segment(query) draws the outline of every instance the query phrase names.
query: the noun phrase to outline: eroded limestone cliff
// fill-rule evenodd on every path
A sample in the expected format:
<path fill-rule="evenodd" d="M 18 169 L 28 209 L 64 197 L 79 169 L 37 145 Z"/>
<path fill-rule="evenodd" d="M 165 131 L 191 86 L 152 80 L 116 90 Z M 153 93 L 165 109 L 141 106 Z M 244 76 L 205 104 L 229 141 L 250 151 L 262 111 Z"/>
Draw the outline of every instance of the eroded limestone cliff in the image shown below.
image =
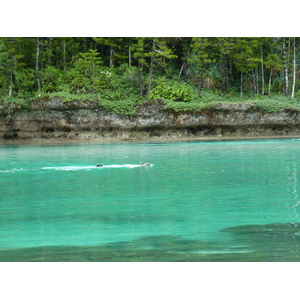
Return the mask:
<path fill-rule="evenodd" d="M 98 140 L 111 139 L 133 140 L 146 139 L 196 138 L 207 137 L 244 137 L 277 136 L 286 137 L 300 135 L 300 112 L 291 108 L 282 109 L 278 112 L 267 113 L 254 107 L 252 103 L 228 104 L 218 104 L 200 112 L 176 112 L 170 109 L 160 100 L 149 101 L 140 106 L 135 116 L 127 117 L 111 112 L 106 111 L 99 107 L 98 103 L 85 101 L 63 102 L 58 97 L 57 99 L 33 101 L 27 111 L 16 105 L 4 103 L 0 104 L 0 138 L 5 140 L 14 139 L 94 139 Z"/>

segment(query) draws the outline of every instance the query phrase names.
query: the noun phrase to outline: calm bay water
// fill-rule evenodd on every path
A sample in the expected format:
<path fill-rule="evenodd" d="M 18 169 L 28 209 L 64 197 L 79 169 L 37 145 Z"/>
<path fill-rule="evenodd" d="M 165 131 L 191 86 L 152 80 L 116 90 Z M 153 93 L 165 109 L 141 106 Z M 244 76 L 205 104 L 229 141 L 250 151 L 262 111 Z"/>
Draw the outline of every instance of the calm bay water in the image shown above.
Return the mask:
<path fill-rule="evenodd" d="M 0 145 L 0 261 L 300 261 L 299 183 L 300 165 L 300 139 L 295 139 L 281 140 L 194 142 L 154 143 L 131 143 L 63 145 Z M 150 162 L 151 166 L 139 166 L 139 162 Z M 94 167 L 99 163 L 104 164 L 102 168 Z"/>

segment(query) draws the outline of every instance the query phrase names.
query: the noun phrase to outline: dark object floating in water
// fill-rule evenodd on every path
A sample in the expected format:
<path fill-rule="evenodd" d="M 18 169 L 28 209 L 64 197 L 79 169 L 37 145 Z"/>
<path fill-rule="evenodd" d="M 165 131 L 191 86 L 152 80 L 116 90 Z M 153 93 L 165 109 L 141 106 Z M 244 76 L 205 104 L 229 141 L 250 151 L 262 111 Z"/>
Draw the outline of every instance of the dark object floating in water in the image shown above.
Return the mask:
<path fill-rule="evenodd" d="M 96 167 L 103 167 L 103 165 L 101 164 L 97 164 Z"/>

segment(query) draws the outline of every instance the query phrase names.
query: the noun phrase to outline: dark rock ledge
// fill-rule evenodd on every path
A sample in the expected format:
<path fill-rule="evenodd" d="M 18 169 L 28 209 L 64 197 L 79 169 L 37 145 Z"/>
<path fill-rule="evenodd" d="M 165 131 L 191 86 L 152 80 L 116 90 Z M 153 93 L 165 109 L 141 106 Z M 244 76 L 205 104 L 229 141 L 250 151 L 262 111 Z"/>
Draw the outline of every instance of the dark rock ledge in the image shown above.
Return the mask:
<path fill-rule="evenodd" d="M 15 104 L 0 103 L 0 140 L 4 141 L 11 140 L 18 140 L 22 141 L 35 139 L 68 140 L 128 140 L 206 138 L 228 138 L 261 137 L 265 136 L 272 137 L 285 137 L 300 136 L 300 112 L 291 108 L 285 108 L 277 112 L 268 113 L 256 108 L 251 103 L 229 104 L 217 104 L 199 112 L 190 111 L 178 113 L 170 109 L 160 100 L 149 101 L 140 106 L 135 116 L 131 118 L 102 109 L 96 102 L 81 101 L 63 102 L 58 98 L 50 100 L 34 101 L 26 112 Z"/>

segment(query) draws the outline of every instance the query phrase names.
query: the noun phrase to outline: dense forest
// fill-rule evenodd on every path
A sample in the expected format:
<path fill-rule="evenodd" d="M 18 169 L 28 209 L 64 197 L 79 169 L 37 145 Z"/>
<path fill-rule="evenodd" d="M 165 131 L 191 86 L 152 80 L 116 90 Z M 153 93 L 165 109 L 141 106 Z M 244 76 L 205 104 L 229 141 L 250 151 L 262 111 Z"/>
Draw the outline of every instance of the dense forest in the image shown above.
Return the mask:
<path fill-rule="evenodd" d="M 300 73 L 297 69 L 300 57 L 300 39 L 288 37 L 192 37 L 81 37 L 2 37 L 0 41 L 0 101 L 14 102 L 26 107 L 30 101 L 42 98 L 60 97 L 62 101 L 83 100 L 98 101 L 100 106 L 110 110 L 129 115 L 133 114 L 138 104 L 150 99 L 161 98 L 174 109 L 181 110 L 200 109 L 215 102 L 252 102 L 268 110 L 274 110 L 284 106 L 292 106 L 297 108 L 300 97 Z"/>

